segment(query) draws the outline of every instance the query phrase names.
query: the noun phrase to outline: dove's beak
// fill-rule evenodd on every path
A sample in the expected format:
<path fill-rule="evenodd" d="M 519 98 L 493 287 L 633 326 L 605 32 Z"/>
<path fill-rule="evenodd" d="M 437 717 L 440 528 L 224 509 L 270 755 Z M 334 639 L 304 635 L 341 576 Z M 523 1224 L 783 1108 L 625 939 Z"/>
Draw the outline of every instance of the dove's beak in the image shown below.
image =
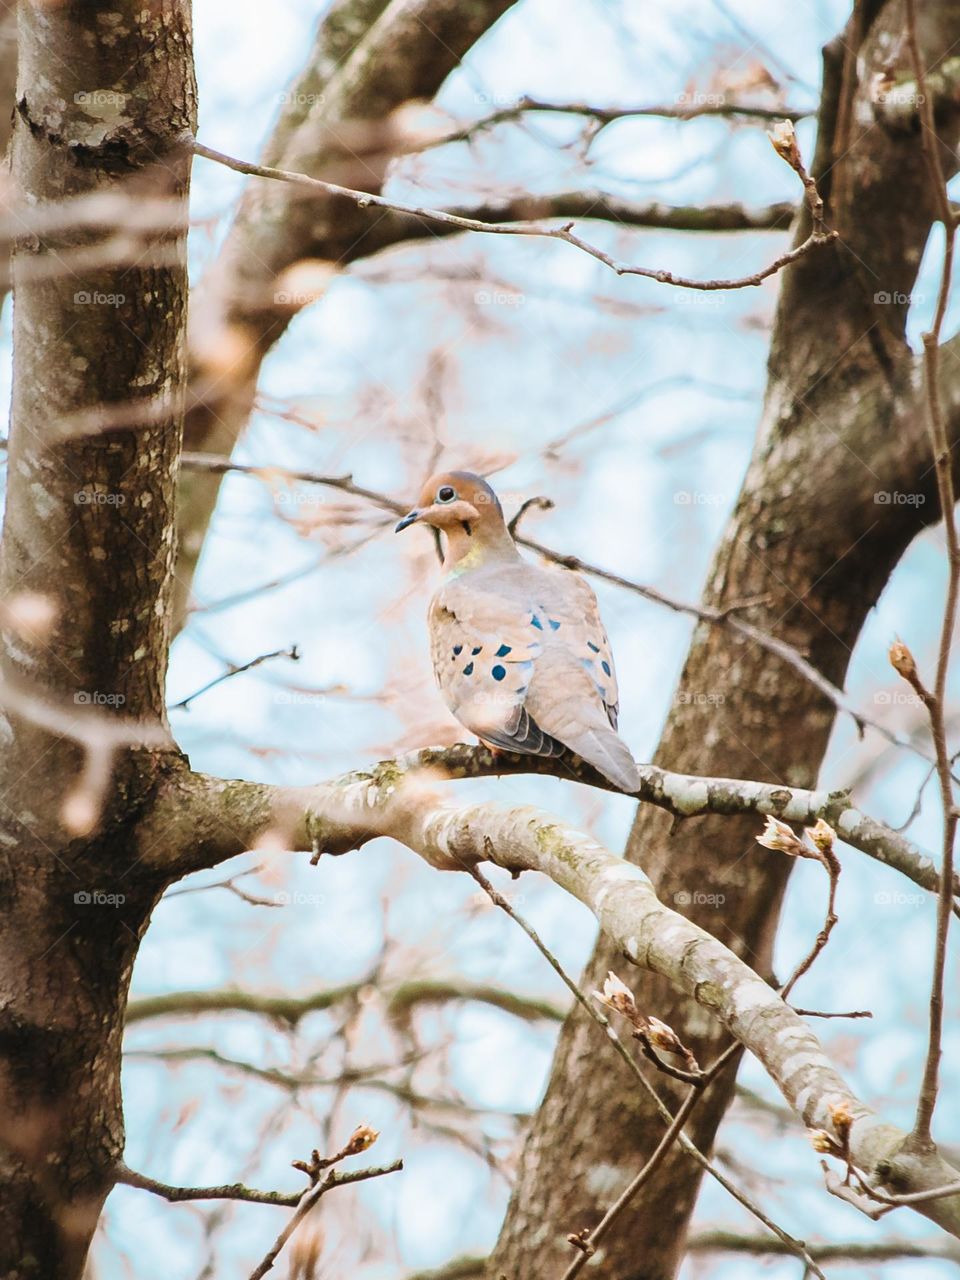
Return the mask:
<path fill-rule="evenodd" d="M 422 513 L 419 509 L 415 509 L 410 512 L 398 522 L 395 528 L 395 532 L 399 532 L 405 529 L 417 521 Z"/>

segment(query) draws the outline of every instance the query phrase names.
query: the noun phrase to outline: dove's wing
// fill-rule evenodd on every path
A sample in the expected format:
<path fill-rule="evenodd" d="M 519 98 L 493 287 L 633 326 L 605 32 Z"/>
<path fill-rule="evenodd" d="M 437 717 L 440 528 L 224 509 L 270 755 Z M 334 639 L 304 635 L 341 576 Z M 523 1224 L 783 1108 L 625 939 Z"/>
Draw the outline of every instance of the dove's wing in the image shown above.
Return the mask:
<path fill-rule="evenodd" d="M 469 730 L 494 747 L 536 755 L 557 755 L 563 746 L 542 731 L 526 709 L 525 701 L 534 667 L 543 652 L 542 632 L 511 598 L 486 591 L 472 591 L 465 582 L 459 581 L 444 586 L 432 600 L 428 619 L 434 670 L 438 685 L 452 713 Z"/>
<path fill-rule="evenodd" d="M 640 781 L 631 753 L 616 733 L 618 692 L 612 655 L 595 596 L 588 583 L 574 573 L 550 571 L 522 562 L 456 578 L 440 590 L 431 605 L 430 626 L 433 662 L 438 683 L 454 715 L 470 730 L 493 746 L 535 755 L 557 755 L 565 746 L 589 762 L 624 791 L 636 791 Z"/>

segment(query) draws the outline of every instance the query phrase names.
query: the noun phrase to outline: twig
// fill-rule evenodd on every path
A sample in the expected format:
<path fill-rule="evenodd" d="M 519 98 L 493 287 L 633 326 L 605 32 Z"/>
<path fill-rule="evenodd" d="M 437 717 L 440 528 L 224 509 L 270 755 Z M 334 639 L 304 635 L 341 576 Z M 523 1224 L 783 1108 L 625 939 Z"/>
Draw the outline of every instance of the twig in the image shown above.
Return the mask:
<path fill-rule="evenodd" d="M 808 1244 L 809 1252 L 820 1262 L 881 1262 L 912 1258 L 960 1261 L 960 1248 L 955 1241 L 940 1238 L 927 1240 L 898 1239 L 861 1241 L 851 1240 Z M 694 1234 L 686 1241 L 687 1254 L 722 1252 L 746 1254 L 757 1257 L 781 1255 L 784 1251 L 778 1242 L 767 1237 L 746 1235 L 722 1230 L 709 1230 Z"/>
<path fill-rule="evenodd" d="M 514 120 L 527 113 L 544 113 L 583 116 L 604 126 L 624 120 L 649 118 L 684 121 L 705 117 L 739 118 L 770 122 L 786 119 L 796 122 L 813 114 L 812 110 L 758 107 L 740 103 L 657 104 L 628 107 L 602 107 L 582 102 L 551 102 L 524 95 L 514 103 L 494 111 L 483 117 L 429 140 L 426 145 L 432 147 L 469 140 L 477 133 Z"/>
<path fill-rule="evenodd" d="M 779 993 L 785 1002 L 798 979 L 809 970 L 827 943 L 838 918 L 835 912 L 836 893 L 841 866 L 834 850 L 836 834 L 831 826 L 821 818 L 805 832 L 811 838 L 812 848 L 796 837 L 788 825 L 771 816 L 767 816 L 767 825 L 761 836 L 756 837 L 757 843 L 767 848 L 785 853 L 789 856 L 813 859 L 823 865 L 829 876 L 828 904 L 824 925 L 818 934 L 811 951 L 801 962 Z"/>
<path fill-rule="evenodd" d="M 378 195 L 349 188 L 304 174 L 246 162 L 217 151 L 191 139 L 189 145 L 195 154 L 246 175 L 287 182 L 329 196 L 338 196 L 351 200 L 360 208 L 380 208 L 419 219 L 478 233 L 554 239 L 572 245 L 604 265 L 619 276 L 632 275 L 681 288 L 699 291 L 727 291 L 756 286 L 814 250 L 836 239 L 835 233 L 814 230 L 802 244 L 786 251 L 761 270 L 741 278 L 704 280 L 680 276 L 666 270 L 632 265 L 618 260 L 599 247 L 574 234 L 572 221 L 555 228 L 539 224 L 495 224 L 445 211 L 393 201 Z"/>
<path fill-rule="evenodd" d="M 691 1088 L 678 1109 L 672 1121 L 652 1154 L 639 1172 L 592 1230 L 567 1238 L 580 1251 L 563 1273 L 562 1280 L 571 1280 L 578 1275 L 595 1251 L 596 1246 L 617 1218 L 661 1164 L 667 1153 L 679 1136 L 682 1128 L 701 1095 L 701 1089 Z"/>
<path fill-rule="evenodd" d="M 568 1237 L 569 1242 L 580 1250 L 580 1256 L 574 1259 L 563 1274 L 562 1280 L 573 1280 L 595 1252 L 596 1246 L 663 1161 L 669 1149 L 682 1135 L 682 1128 L 707 1085 L 713 1081 L 740 1050 L 739 1042 L 733 1041 L 689 1092 L 681 1104 L 669 1128 L 648 1160 L 617 1200 L 594 1228 Z M 797 1251 L 786 1246 L 791 1253 Z M 782 1235 L 777 1233 L 783 1244 Z"/>
<path fill-rule="evenodd" d="M 933 692 L 926 700 L 934 743 L 943 812 L 943 848 L 930 1004 L 928 1048 L 912 1137 L 919 1147 L 931 1144 L 931 1125 L 938 1095 L 943 1018 L 943 994 L 947 943 L 953 900 L 954 848 L 958 816 L 953 797 L 950 757 L 946 739 L 945 707 L 948 670 L 960 590 L 960 544 L 955 517 L 955 498 L 950 455 L 939 385 L 939 341 L 950 292 L 957 223 L 948 198 L 938 147 L 939 143 L 932 104 L 927 93 L 917 34 L 916 0 L 906 0 L 907 43 L 916 79 L 921 126 L 921 141 L 937 211 L 944 228 L 944 256 L 934 319 L 930 331 L 923 333 L 924 373 L 931 442 L 947 546 L 948 578 Z"/>
<path fill-rule="evenodd" d="M 116 1182 L 150 1192 L 172 1203 L 200 1200 L 232 1200 L 294 1208 L 300 1204 L 303 1198 L 303 1194 L 260 1190 L 237 1183 L 214 1186 L 186 1187 L 171 1185 L 149 1177 L 121 1163 L 116 1168 Z M 402 1161 L 398 1160 L 387 1166 L 363 1169 L 336 1174 L 331 1186 L 348 1185 L 402 1169 Z"/>
<path fill-rule="evenodd" d="M 826 1019 L 838 1018 L 849 1019 L 872 1019 L 873 1013 L 869 1010 L 857 1010 L 842 1012 L 825 1011 L 806 1009 L 793 1006 L 796 1013 L 801 1016 L 814 1017 Z"/>
<path fill-rule="evenodd" d="M 229 661 L 226 670 L 177 703 L 170 705 L 168 711 L 188 709 L 190 704 L 202 695 L 235 676 L 249 671 L 267 662 L 280 658 L 287 658 L 293 661 L 298 661 L 301 655 L 296 644 L 263 654 L 239 666 Z"/>
<path fill-rule="evenodd" d="M 176 897 L 218 889 L 225 889 L 250 905 L 274 908 L 284 905 L 275 898 L 271 899 L 248 893 L 237 885 L 237 881 L 258 873 L 262 870 L 262 866 L 256 866 L 209 884 L 187 886 L 167 891 L 163 896 L 164 902 Z"/>
<path fill-rule="evenodd" d="M 294 1162 L 294 1166 L 309 1176 L 312 1184 L 299 1199 L 295 1211 L 263 1259 L 250 1275 L 250 1280 L 261 1280 L 272 1268 L 282 1249 L 318 1202 L 327 1191 L 348 1181 L 358 1181 L 380 1176 L 403 1169 L 402 1159 L 388 1166 L 360 1171 L 360 1175 L 340 1174 L 333 1166 L 345 1159 L 367 1149 L 378 1137 L 374 1130 L 362 1125 L 354 1132 L 347 1144 L 332 1157 L 324 1158 L 315 1150 L 309 1162 Z M 319 1173 L 328 1170 L 322 1180 Z"/>
<path fill-rule="evenodd" d="M 878 1202 L 894 1207 L 911 1205 L 931 1201 L 960 1193 L 960 1180 L 939 1187 L 900 1195 L 889 1195 L 878 1190 L 861 1181 L 861 1186 L 865 1194 Z"/>
<path fill-rule="evenodd" d="M 528 511 L 535 508 L 545 511 L 553 510 L 555 504 L 551 499 L 541 496 L 535 496 L 525 500 L 509 522 L 507 528 L 512 537 L 516 537 L 518 527 L 521 521 Z"/>
<path fill-rule="evenodd" d="M 495 888 L 475 865 L 465 867 L 495 904 L 520 926 L 561 979 L 590 1018 L 602 1028 L 616 1051 L 651 1099 L 661 1117 L 669 1127 L 673 1128 L 676 1118 L 647 1079 L 607 1018 L 594 1007 L 532 927 Z M 677 1127 L 675 1135 L 685 1153 L 689 1155 L 745 1208 L 785 1244 L 788 1249 L 802 1259 L 812 1274 L 826 1280 L 808 1254 L 803 1243 L 779 1227 L 750 1196 L 735 1185 L 683 1132 L 682 1125 Z M 735 1041 L 707 1073 L 709 1080 L 714 1077 L 739 1047 Z M 693 1093 L 698 1094 L 703 1090 L 697 1089 Z"/>

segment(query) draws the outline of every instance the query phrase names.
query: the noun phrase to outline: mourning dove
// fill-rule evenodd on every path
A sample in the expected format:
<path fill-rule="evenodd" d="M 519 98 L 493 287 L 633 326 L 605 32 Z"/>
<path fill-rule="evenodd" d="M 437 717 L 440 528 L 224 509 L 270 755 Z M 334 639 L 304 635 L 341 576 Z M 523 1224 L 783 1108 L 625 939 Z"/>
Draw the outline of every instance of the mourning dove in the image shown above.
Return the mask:
<path fill-rule="evenodd" d="M 458 721 L 492 748 L 539 756 L 557 756 L 567 747 L 624 792 L 635 793 L 641 783 L 633 756 L 617 734 L 618 693 L 613 658 L 592 588 L 578 573 L 536 566 L 522 558 L 506 525 L 498 498 L 483 478 L 469 472 L 453 471 L 434 476 L 424 487 L 418 505 L 395 526 L 398 532 L 415 523 L 427 524 L 445 533 L 444 581 L 430 603 L 428 618 L 434 673 L 447 704 Z"/>

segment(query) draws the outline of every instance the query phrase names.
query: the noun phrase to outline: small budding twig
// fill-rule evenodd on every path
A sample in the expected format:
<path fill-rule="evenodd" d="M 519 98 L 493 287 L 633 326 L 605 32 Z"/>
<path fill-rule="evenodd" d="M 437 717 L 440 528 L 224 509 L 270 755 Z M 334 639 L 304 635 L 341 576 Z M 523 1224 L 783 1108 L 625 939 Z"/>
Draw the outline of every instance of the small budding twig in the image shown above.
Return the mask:
<path fill-rule="evenodd" d="M 342 1182 L 360 1180 L 349 1176 L 344 1177 L 331 1167 L 349 1156 L 357 1154 L 369 1148 L 379 1136 L 377 1131 L 363 1124 L 356 1129 L 344 1147 L 332 1157 L 322 1159 L 317 1151 L 312 1151 L 311 1160 L 307 1162 L 296 1161 L 293 1166 L 306 1173 L 312 1183 L 301 1197 L 291 1217 L 263 1259 L 251 1274 L 249 1280 L 261 1280 L 273 1266 L 283 1248 L 325 1193 Z M 402 1160 L 389 1166 L 364 1172 L 367 1177 L 375 1177 L 402 1169 Z M 325 1177 L 320 1177 L 322 1170 L 327 1170 Z"/>
<path fill-rule="evenodd" d="M 309 1161 L 292 1161 L 292 1167 L 304 1173 L 309 1177 L 311 1185 L 315 1185 L 323 1171 L 351 1156 L 366 1150 L 378 1139 L 380 1133 L 365 1124 L 357 1127 L 344 1147 L 331 1157 L 322 1158 L 317 1150 L 313 1150 Z"/>
<path fill-rule="evenodd" d="M 810 209 L 812 221 L 812 237 L 824 241 L 835 239 L 838 233 L 826 231 L 824 224 L 824 205 L 815 181 L 804 166 L 801 155 L 793 123 L 786 118 L 777 122 L 772 129 L 768 131 L 768 136 L 776 152 L 797 174 L 804 186 L 806 200 Z"/>
<path fill-rule="evenodd" d="M 672 1028 L 657 1018 L 644 1014 L 636 1005 L 633 993 L 613 972 L 609 972 L 602 992 L 592 992 L 594 999 L 607 1008 L 625 1017 L 633 1027 L 633 1037 L 639 1041 L 647 1058 L 660 1070 L 674 1078 L 698 1087 L 703 1085 L 707 1078 L 689 1049 L 683 1045 Z M 681 1058 L 686 1066 L 684 1071 L 662 1059 L 656 1050 Z"/>
<path fill-rule="evenodd" d="M 836 834 L 832 827 L 821 818 L 814 827 L 805 829 L 805 834 L 811 839 L 812 847 L 796 836 L 787 824 L 771 816 L 767 816 L 764 832 L 756 838 L 757 842 L 767 848 L 785 853 L 789 856 L 813 859 L 821 863 L 829 875 L 829 891 L 826 918 L 810 952 L 800 963 L 780 992 L 781 997 L 786 1000 L 795 984 L 811 967 L 828 942 L 830 935 L 838 920 L 835 910 L 836 894 L 841 865 L 834 850 Z"/>

